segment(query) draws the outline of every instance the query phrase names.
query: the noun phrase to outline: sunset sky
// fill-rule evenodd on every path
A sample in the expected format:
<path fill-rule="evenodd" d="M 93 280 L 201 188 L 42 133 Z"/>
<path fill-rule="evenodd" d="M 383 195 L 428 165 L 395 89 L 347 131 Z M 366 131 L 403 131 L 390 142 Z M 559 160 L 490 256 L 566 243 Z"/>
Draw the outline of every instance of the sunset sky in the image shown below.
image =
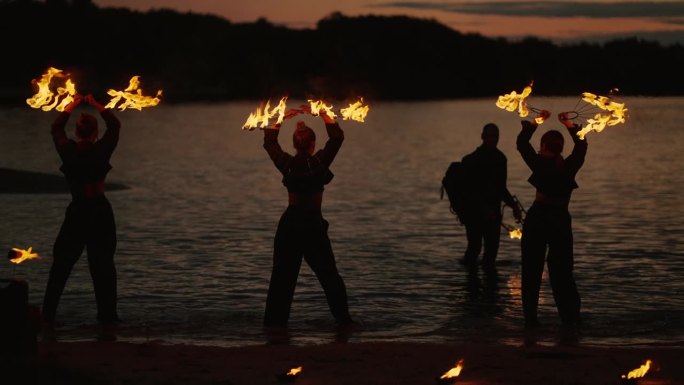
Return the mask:
<path fill-rule="evenodd" d="M 94 0 L 101 7 L 125 7 L 140 10 L 167 8 L 183 11 L 214 14 L 235 22 L 250 22 L 263 17 L 274 23 L 296 28 L 314 27 L 317 21 L 335 11 L 351 16 L 372 14 L 393 15 L 407 15 L 424 18 L 433 18 L 461 32 L 476 32 L 488 36 L 515 38 L 532 35 L 555 40 L 572 39 L 588 39 L 628 35 L 657 40 L 667 43 L 678 42 L 684 44 L 684 1 L 665 1 L 656 2 L 628 0 L 617 1 L 601 0 L 561 1 L 520 1 L 504 0 L 492 1 L 470 0 L 449 1 L 441 0 L 416 0 L 412 1 L 394 0 L 234 0 L 227 1 L 213 0 Z"/>

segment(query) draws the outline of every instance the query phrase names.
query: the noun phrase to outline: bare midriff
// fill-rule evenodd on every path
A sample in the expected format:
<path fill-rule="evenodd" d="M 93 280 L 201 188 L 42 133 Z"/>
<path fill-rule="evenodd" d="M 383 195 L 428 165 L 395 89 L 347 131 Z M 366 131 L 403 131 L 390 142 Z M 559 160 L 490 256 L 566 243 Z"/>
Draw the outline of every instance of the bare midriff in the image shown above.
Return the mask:
<path fill-rule="evenodd" d="M 105 186 L 104 179 L 100 181 L 91 183 L 87 183 L 80 185 L 78 189 L 74 195 L 79 198 L 88 199 L 93 199 L 97 197 L 103 196 L 105 191 L 104 184 Z"/>
<path fill-rule="evenodd" d="M 316 209 L 320 210 L 322 203 L 323 191 L 305 194 L 299 193 L 294 193 L 290 192 L 288 195 L 289 201 L 289 206 L 293 207 L 309 209 Z"/>
<path fill-rule="evenodd" d="M 549 206 L 567 207 L 569 205 L 570 195 L 564 196 L 549 196 L 544 194 L 544 193 L 537 190 L 535 198 L 535 202 L 538 203 Z"/>

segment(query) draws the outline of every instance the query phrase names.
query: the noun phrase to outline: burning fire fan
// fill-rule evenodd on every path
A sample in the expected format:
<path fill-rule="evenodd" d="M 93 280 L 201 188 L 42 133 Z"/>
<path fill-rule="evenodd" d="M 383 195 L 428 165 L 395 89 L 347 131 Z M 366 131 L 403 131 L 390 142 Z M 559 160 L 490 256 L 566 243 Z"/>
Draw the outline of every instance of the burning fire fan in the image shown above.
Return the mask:
<path fill-rule="evenodd" d="M 33 84 L 37 85 L 38 89 L 36 93 L 30 98 L 25 100 L 30 107 L 47 111 L 55 110 L 61 112 L 71 103 L 78 94 L 75 83 L 71 80 L 70 75 L 57 68 L 49 67 L 40 79 L 31 80 Z M 107 92 L 112 98 L 105 108 L 116 108 L 118 103 L 124 100 L 118 107 L 122 111 L 128 108 L 141 110 L 142 108 L 156 106 L 161 102 L 162 90 L 158 90 L 155 97 L 143 95 L 140 86 L 139 76 L 133 76 L 129 81 L 129 85 L 124 91 L 117 91 L 110 88 Z M 58 86 L 61 80 L 63 84 Z"/>
<path fill-rule="evenodd" d="M 243 130 L 253 130 L 256 128 L 272 128 L 277 125 L 282 124 L 284 120 L 290 119 L 299 114 L 307 113 L 313 116 L 319 116 L 322 112 L 334 119 L 338 116 L 333 110 L 333 106 L 327 104 L 321 100 L 307 100 L 308 105 L 303 105 L 297 108 L 287 110 L 286 102 L 288 97 L 283 97 L 275 108 L 270 109 L 270 100 L 266 102 L 266 106 L 259 106 L 256 111 L 250 114 L 243 126 Z M 362 97 L 359 100 L 340 110 L 340 114 L 344 120 L 353 120 L 359 122 L 364 122 L 369 110 L 369 106 L 364 104 Z M 275 123 L 269 124 L 272 119 L 276 119 Z"/>
<path fill-rule="evenodd" d="M 548 111 L 530 106 L 526 100 L 532 94 L 532 87 L 534 82 L 532 81 L 528 86 L 527 85 L 519 95 L 516 91 L 498 97 L 496 104 L 496 106 L 507 111 L 512 112 L 517 111 L 519 117 L 523 118 L 528 116 L 530 111 L 531 111 L 537 114 L 535 120 L 537 124 L 541 124 L 550 116 L 550 112 Z"/>
<path fill-rule="evenodd" d="M 570 120 L 579 119 L 585 119 L 587 124 L 576 135 L 582 140 L 589 131 L 602 132 L 606 126 L 613 126 L 621 123 L 625 123 L 628 109 L 626 108 L 624 103 L 619 103 L 613 100 L 615 95 L 619 90 L 614 89 L 609 92 L 609 96 L 602 96 L 587 92 L 584 92 L 572 111 L 568 112 Z M 581 101 L 587 103 L 580 106 Z"/>
<path fill-rule="evenodd" d="M 49 67 L 46 72 L 42 75 L 40 79 L 31 80 L 33 84 L 37 85 L 38 89 L 35 95 L 25 101 L 30 107 L 46 111 L 50 111 L 54 109 L 61 112 L 74 100 L 74 97 L 77 93 L 75 85 L 70 78 L 70 74 L 66 74 L 61 70 L 53 67 Z M 63 85 L 57 88 L 53 91 L 51 87 L 53 80 L 58 81 L 63 80 Z"/>
<path fill-rule="evenodd" d="M 511 239 L 522 239 L 522 229 L 517 227 L 514 225 L 510 225 L 503 222 L 502 221 L 501 226 L 508 232 Z M 525 209 L 521 203 L 514 194 L 512 197 L 518 209 L 522 215 L 522 219 L 516 222 L 522 225 L 524 222 L 527 213 Z M 503 216 L 505 205 L 502 205 L 501 210 L 501 214 L 503 218 Z"/>

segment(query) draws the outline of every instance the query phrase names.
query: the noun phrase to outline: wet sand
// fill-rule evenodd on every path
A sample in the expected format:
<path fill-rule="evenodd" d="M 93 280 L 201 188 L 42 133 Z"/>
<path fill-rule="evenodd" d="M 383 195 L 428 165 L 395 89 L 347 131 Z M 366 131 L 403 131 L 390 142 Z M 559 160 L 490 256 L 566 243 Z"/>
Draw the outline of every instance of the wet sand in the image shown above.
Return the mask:
<path fill-rule="evenodd" d="M 654 367 L 638 385 L 671 385 L 684 383 L 684 367 L 681 360 L 684 352 L 683 347 L 633 348 L 605 348 L 574 346 L 542 347 L 466 344 L 378 343 L 337 343 L 311 346 L 267 345 L 227 348 L 186 345 L 168 345 L 157 342 L 145 343 L 110 342 L 40 342 L 38 348 L 38 359 L 27 368 L 16 368 L 14 374 L 20 377 L 19 381 L 10 383 L 77 384 L 279 384 L 276 375 L 299 365 L 304 369 L 294 383 L 302 385 L 373 384 L 437 384 L 436 379 L 460 359 L 464 359 L 464 368 L 456 384 L 509 384 L 542 385 L 561 384 L 586 385 L 621 384 L 620 375 L 640 366 L 648 357 L 654 361 Z M 4 377 L 12 376 L 8 370 Z"/>

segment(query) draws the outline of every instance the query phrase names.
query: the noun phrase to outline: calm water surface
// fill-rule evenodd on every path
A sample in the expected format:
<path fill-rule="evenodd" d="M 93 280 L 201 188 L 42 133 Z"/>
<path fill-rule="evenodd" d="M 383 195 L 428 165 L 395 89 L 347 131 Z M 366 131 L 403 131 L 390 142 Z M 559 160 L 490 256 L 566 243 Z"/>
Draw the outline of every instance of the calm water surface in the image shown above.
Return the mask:
<path fill-rule="evenodd" d="M 263 344 L 268 338 L 260 326 L 270 274 L 273 235 L 280 215 L 288 204 L 279 174 L 262 148 L 262 132 L 244 132 L 239 128 L 256 103 L 167 106 L 118 114 L 124 126 L 108 180 L 128 184 L 132 189 L 108 193 L 117 221 L 119 243 L 116 258 L 119 280 L 119 312 L 125 323 L 120 333 L 123 340 L 161 339 L 165 341 L 223 345 Z M 457 263 L 465 247 L 464 228 L 459 225 L 439 196 L 439 184 L 447 165 L 478 147 L 481 127 L 491 120 L 501 129 L 500 149 L 508 156 L 508 187 L 529 208 L 535 192 L 526 180 L 530 173 L 515 150 L 515 138 L 520 128 L 517 116 L 497 109 L 491 99 L 416 103 L 374 103 L 366 123 L 341 122 L 347 139 L 332 167 L 336 179 L 326 189 L 324 209 L 340 271 L 347 285 L 352 315 L 366 326 L 362 332 L 351 334 L 350 341 L 384 340 L 438 342 L 472 340 L 518 344 L 522 341 L 520 296 L 519 241 L 502 237 L 497 274 L 466 273 Z M 575 234 L 576 277 L 582 298 L 584 323 L 581 342 L 596 345 L 684 345 L 684 198 L 682 98 L 628 98 L 629 122 L 588 135 L 589 152 L 570 206 Z M 0 262 L 0 277 L 18 277 L 30 282 L 30 302 L 40 305 L 50 265 L 52 245 L 70 198 L 61 194 L 0 195 L 4 221 L 0 226 L 0 247 L 33 246 L 44 258 L 16 267 Z M 0 167 L 58 174 L 59 159 L 52 146 L 48 128 L 56 115 L 25 108 L 1 109 Z M 291 314 L 290 343 L 301 344 L 329 342 L 338 337 L 318 282 L 308 267 L 303 265 Z M 81 258 L 70 278 L 59 309 L 62 339 L 92 339 L 95 316 L 94 296 L 85 258 Z M 554 343 L 558 319 L 547 279 L 541 293 L 542 342 Z M 539 98 L 533 104 L 557 112 L 574 108 L 577 99 Z M 319 119 L 306 117 L 322 144 L 325 132 Z M 549 120 L 532 139 L 536 148 L 542 132 L 561 125 Z M 285 126 L 281 142 L 288 149 L 294 123 Z"/>

